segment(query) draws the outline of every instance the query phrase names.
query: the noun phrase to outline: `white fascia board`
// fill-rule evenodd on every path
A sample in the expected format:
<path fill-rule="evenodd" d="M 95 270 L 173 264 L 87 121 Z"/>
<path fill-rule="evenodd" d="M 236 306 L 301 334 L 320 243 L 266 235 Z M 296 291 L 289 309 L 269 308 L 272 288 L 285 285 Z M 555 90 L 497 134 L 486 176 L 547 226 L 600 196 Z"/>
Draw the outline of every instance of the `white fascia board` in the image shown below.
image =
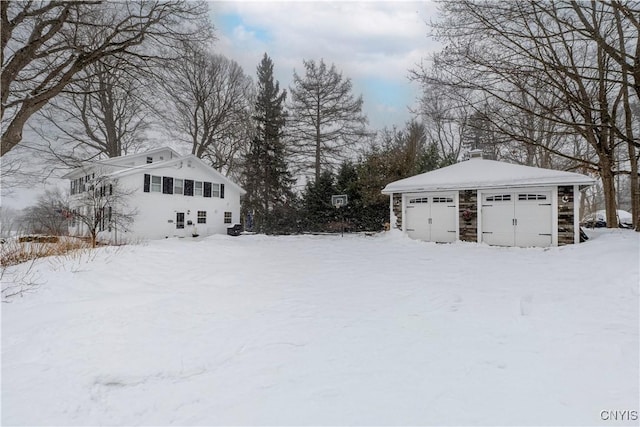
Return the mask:
<path fill-rule="evenodd" d="M 590 186 L 594 184 L 595 180 L 588 182 L 574 182 L 543 181 L 545 180 L 526 182 L 517 182 L 515 180 L 509 183 L 484 184 L 480 183 L 476 185 L 452 186 L 431 186 L 409 187 L 402 188 L 394 187 L 389 188 L 389 185 L 382 190 L 382 194 L 405 193 L 443 192 L 450 191 L 479 190 L 510 189 L 524 188 L 549 187 L 562 185 L 571 186 L 575 185 L 586 186 Z"/>

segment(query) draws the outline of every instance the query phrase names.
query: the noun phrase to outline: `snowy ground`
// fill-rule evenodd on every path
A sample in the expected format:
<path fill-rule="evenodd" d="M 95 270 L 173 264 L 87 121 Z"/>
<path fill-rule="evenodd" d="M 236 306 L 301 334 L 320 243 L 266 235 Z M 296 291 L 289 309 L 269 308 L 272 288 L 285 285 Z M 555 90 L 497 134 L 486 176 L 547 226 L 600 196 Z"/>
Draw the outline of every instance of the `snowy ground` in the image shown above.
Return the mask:
<path fill-rule="evenodd" d="M 584 244 L 550 249 L 499 248 L 473 244 L 436 245 L 393 236 L 216 237 L 199 240 L 165 240 L 121 249 L 101 248 L 95 258 L 51 259 L 41 261 L 35 268 L 41 288 L 2 306 L 2 425 L 218 425 L 637 425 L 638 421 L 601 420 L 602 411 L 639 411 L 639 234 L 626 230 L 594 231 L 595 238 Z"/>

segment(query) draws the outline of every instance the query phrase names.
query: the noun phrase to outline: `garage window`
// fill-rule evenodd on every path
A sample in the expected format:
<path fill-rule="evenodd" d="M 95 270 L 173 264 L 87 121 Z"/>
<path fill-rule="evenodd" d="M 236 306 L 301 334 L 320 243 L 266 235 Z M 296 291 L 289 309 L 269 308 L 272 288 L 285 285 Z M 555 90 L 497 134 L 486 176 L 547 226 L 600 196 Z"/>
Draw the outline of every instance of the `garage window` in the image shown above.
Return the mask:
<path fill-rule="evenodd" d="M 444 197 L 434 197 L 432 200 L 433 203 L 453 203 L 453 199 L 452 198 Z"/>
<path fill-rule="evenodd" d="M 502 195 L 498 195 L 488 196 L 486 197 L 486 201 L 511 201 L 511 194 L 504 194 Z"/>
<path fill-rule="evenodd" d="M 518 196 L 518 200 L 520 201 L 529 200 L 546 200 L 547 196 L 543 194 L 519 194 Z"/>
<path fill-rule="evenodd" d="M 424 203 L 428 203 L 428 198 L 424 197 L 426 198 L 420 198 L 410 199 L 409 202 L 411 204 L 417 204 Z"/>

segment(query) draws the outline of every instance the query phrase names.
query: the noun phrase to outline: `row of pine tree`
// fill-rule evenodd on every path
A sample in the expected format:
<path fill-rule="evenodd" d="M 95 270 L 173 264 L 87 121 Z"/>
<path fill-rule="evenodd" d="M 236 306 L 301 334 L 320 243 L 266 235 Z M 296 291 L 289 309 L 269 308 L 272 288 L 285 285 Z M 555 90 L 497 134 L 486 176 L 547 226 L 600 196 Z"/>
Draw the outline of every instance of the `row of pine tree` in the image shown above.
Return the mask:
<path fill-rule="evenodd" d="M 389 198 L 381 193 L 382 188 L 388 183 L 405 177 L 435 169 L 452 163 L 451 159 L 441 159 L 438 148 L 433 145 L 427 145 L 423 126 L 415 122 L 408 123 L 407 129 L 386 131 L 380 141 L 365 148 L 352 160 L 343 161 L 335 174 L 329 167 L 322 171 L 316 170 L 315 179 L 308 181 L 300 193 L 295 191 L 296 179 L 292 173 L 289 162 L 290 147 L 286 144 L 292 140 L 286 137 L 287 121 L 288 116 L 285 107 L 287 92 L 281 89 L 274 76 L 272 60 L 265 54 L 257 69 L 257 95 L 255 103 L 255 114 L 256 132 L 244 161 L 242 184 L 247 192 L 242 203 L 242 216 L 245 230 L 270 234 L 288 234 L 306 232 L 337 232 L 343 229 L 347 231 L 381 231 L 389 220 Z M 337 194 L 347 194 L 349 204 L 337 210 L 331 203 L 331 196 Z"/>

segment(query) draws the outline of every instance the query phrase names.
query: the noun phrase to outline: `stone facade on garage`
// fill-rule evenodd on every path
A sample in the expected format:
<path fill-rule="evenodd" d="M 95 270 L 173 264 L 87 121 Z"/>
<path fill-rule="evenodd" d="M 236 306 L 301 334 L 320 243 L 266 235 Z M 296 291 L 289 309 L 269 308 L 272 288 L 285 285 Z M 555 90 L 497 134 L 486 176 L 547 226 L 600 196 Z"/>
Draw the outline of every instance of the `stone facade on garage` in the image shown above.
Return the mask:
<path fill-rule="evenodd" d="M 574 243 L 575 234 L 574 219 L 574 191 L 573 186 L 558 186 L 558 245 L 560 246 Z"/>
<path fill-rule="evenodd" d="M 459 239 L 462 241 L 477 242 L 477 223 L 478 215 L 477 190 L 461 190 L 459 193 L 459 205 L 458 209 L 459 213 Z"/>

